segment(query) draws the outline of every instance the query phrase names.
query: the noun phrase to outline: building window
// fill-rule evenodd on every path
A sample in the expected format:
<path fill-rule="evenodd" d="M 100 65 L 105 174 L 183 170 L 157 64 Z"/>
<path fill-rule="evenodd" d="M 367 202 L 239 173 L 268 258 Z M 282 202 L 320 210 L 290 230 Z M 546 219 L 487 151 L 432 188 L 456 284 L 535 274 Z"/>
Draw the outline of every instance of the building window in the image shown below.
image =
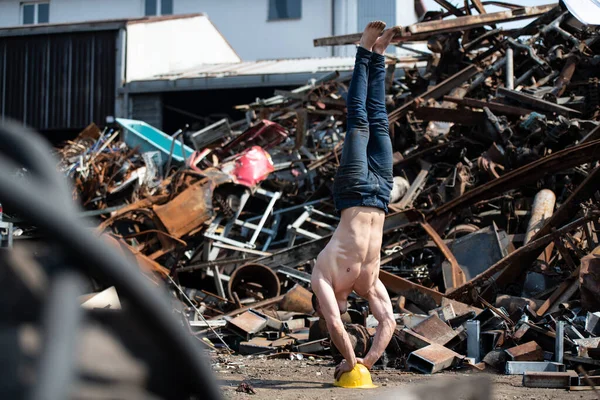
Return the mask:
<path fill-rule="evenodd" d="M 22 21 L 23 25 L 49 23 L 49 2 L 38 2 L 34 3 L 21 3 L 22 15 Z"/>
<path fill-rule="evenodd" d="M 301 19 L 302 0 L 269 0 L 269 4 L 268 19 L 270 21 L 278 20 L 295 19 Z"/>
<path fill-rule="evenodd" d="M 173 14 L 173 0 L 145 0 L 145 16 L 152 16 L 169 15 Z"/>

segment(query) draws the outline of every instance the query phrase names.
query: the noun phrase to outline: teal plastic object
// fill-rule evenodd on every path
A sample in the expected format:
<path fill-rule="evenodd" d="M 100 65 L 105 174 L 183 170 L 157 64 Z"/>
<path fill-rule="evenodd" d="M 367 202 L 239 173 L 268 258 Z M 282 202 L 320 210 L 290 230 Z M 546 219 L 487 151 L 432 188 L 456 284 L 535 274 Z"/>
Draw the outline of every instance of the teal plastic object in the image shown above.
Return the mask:
<path fill-rule="evenodd" d="M 122 139 L 130 148 L 138 147 L 142 153 L 147 152 L 160 151 L 163 166 L 168 160 L 171 149 L 173 138 L 165 133 L 142 121 L 128 119 L 116 118 L 116 122 L 123 127 L 122 134 Z M 172 159 L 175 162 L 182 163 L 193 154 L 194 150 L 186 145 L 183 145 L 185 160 L 182 156 L 182 145 L 180 140 L 176 140 L 173 150 Z"/>

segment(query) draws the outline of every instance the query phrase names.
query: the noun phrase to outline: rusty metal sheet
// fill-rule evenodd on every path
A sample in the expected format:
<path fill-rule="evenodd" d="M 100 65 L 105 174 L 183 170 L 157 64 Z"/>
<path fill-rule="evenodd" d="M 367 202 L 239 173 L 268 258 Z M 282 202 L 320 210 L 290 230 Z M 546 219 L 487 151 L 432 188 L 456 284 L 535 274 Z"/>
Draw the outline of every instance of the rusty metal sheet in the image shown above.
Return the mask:
<path fill-rule="evenodd" d="M 411 353 L 406 361 L 409 368 L 426 374 L 432 374 L 441 371 L 454 365 L 459 360 L 463 359 L 463 357 L 457 353 L 441 345 L 435 343 Z"/>
<path fill-rule="evenodd" d="M 108 234 L 103 234 L 100 236 L 110 243 L 116 249 L 117 249 L 128 259 L 134 258 L 137 266 L 143 271 L 147 273 L 156 273 L 164 277 L 169 276 L 169 270 L 137 251 L 126 243 L 121 239 L 118 239 Z"/>
<path fill-rule="evenodd" d="M 413 331 L 434 343 L 444 345 L 451 341 L 458 333 L 451 328 L 438 317 L 436 314 L 430 316 L 425 320 L 418 324 L 413 329 Z"/>
<path fill-rule="evenodd" d="M 163 205 L 156 205 L 152 208 L 162 223 L 170 234 L 177 238 L 184 236 L 199 227 L 205 222 L 211 218 L 213 214 L 212 207 L 212 186 L 209 180 L 203 180 L 185 190 L 171 201 Z"/>
<path fill-rule="evenodd" d="M 234 318 L 229 321 L 228 327 L 235 332 L 248 340 L 256 333 L 257 333 L 264 329 L 267 325 L 267 319 L 262 317 L 251 311 L 247 311 L 242 314 Z"/>
<path fill-rule="evenodd" d="M 530 341 L 530 342 L 505 350 L 508 356 L 511 361 L 544 361 L 544 352 L 542 348 L 534 341 Z"/>
<path fill-rule="evenodd" d="M 403 328 L 398 332 L 398 336 L 401 342 L 411 349 L 416 350 L 426 347 L 432 344 L 430 340 L 407 328 Z"/>

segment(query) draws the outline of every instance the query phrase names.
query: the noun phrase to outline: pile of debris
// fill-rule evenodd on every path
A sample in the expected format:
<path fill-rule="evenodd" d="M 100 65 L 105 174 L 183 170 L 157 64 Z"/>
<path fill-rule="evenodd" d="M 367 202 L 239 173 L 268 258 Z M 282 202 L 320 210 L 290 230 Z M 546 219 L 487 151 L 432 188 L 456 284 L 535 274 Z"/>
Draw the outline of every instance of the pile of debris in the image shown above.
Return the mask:
<path fill-rule="evenodd" d="M 593 386 L 600 378 L 565 370 L 566 365 L 595 369 L 600 365 L 600 250 L 598 185 L 600 181 L 600 54 L 599 31 L 580 23 L 560 6 L 523 7 L 493 2 L 509 10 L 488 14 L 479 0 L 458 8 L 444 0 L 437 0 L 447 11 L 426 14 L 423 21 L 404 28 L 395 40 L 406 49 L 405 42 L 427 41 L 431 53 L 418 53 L 427 65 L 396 72 L 397 57 L 389 57 L 387 86 L 390 125 L 394 151 L 394 197 L 385 223 L 380 278 L 392 296 L 398 328 L 379 365 L 431 373 L 462 365 L 524 374 L 524 385 L 554 387 Z M 75 182 L 75 197 L 95 215 L 104 215 L 99 229 L 131 250 L 142 267 L 166 279 L 183 304 L 181 311 L 192 334 L 206 334 L 206 344 L 250 354 L 266 353 L 340 356 L 328 340 L 324 322 L 314 315 L 310 301 L 310 275 L 314 260 L 330 238 L 339 219 L 332 205 L 331 190 L 345 132 L 344 100 L 350 77 L 332 74 L 315 83 L 241 107 L 247 118 L 230 124 L 226 119 L 197 132 L 178 131 L 172 137 L 140 121 L 117 120 L 118 126 L 101 132 L 93 125 L 60 151 L 63 169 Z M 376 325 L 365 301 L 353 295 L 344 318 L 358 357 L 367 354 Z M 315 45 L 356 44 L 361 35 L 315 39 Z M 495 23 L 538 17 L 520 29 L 502 30 Z"/>

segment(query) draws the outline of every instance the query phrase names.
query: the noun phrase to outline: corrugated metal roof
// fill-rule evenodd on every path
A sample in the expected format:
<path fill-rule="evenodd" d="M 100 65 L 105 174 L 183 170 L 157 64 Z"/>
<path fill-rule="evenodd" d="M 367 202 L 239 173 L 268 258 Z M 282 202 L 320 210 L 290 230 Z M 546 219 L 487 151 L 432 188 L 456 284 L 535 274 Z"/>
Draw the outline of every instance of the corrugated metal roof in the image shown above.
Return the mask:
<path fill-rule="evenodd" d="M 170 73 L 153 76 L 141 80 L 145 81 L 158 80 L 173 80 L 203 78 L 219 78 L 235 76 L 260 75 L 321 73 L 335 71 L 351 71 L 354 65 L 355 57 L 329 57 L 327 58 L 312 58 L 290 59 L 266 60 L 224 64 L 204 64 L 190 69 L 170 72 Z M 414 65 L 414 61 L 406 64 Z"/>

